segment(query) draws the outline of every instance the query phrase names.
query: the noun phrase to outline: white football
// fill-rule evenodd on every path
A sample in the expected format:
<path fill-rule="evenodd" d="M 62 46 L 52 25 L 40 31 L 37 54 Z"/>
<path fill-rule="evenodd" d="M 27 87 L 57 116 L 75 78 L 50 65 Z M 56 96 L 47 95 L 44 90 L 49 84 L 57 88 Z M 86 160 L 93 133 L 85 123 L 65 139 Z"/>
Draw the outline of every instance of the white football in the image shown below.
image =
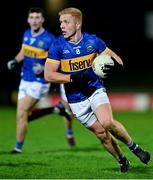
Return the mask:
<path fill-rule="evenodd" d="M 103 69 L 104 71 L 106 68 L 105 69 L 105 65 L 109 65 L 114 66 L 114 62 L 111 57 L 111 56 L 104 54 L 100 54 L 102 55 L 97 56 L 94 60 L 92 64 L 92 68 L 95 74 L 102 78 L 106 78 L 106 75 L 108 74 L 104 73 Z"/>

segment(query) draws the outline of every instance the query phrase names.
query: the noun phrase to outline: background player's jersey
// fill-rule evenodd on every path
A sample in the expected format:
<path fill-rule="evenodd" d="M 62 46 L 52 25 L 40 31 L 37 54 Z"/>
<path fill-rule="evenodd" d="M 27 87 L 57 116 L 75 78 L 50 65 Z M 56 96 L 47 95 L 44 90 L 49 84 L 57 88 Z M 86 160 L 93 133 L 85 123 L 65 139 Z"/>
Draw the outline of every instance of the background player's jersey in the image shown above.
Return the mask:
<path fill-rule="evenodd" d="M 24 57 L 22 69 L 22 79 L 26 80 L 27 81 L 36 81 L 44 83 L 46 83 L 46 82 L 43 76 L 44 67 L 45 61 L 48 55 L 48 51 L 51 44 L 55 39 L 55 38 L 52 34 L 45 30 L 39 34 L 35 36 L 32 36 L 31 30 L 29 29 L 27 30 L 26 30 L 23 37 L 22 48 L 22 49 L 24 53 Z M 38 75 L 42 74 L 42 76 L 41 77 Z"/>
<path fill-rule="evenodd" d="M 79 72 L 83 72 L 88 74 L 91 80 L 90 81 L 77 84 L 73 82 L 71 83 L 65 83 L 65 89 L 67 98 L 69 103 L 74 103 L 79 102 L 88 98 L 95 90 L 100 88 L 104 86 L 103 85 L 99 77 L 96 75 L 94 73 L 91 66 L 94 59 L 97 55 L 107 50 L 107 48 L 104 42 L 95 35 L 90 35 L 86 33 L 82 33 L 82 39 L 76 44 L 66 41 L 63 36 L 61 36 L 54 42 L 50 48 L 47 60 L 47 62 L 51 62 L 53 63 L 60 64 L 60 71 L 65 74 L 74 74 Z"/>

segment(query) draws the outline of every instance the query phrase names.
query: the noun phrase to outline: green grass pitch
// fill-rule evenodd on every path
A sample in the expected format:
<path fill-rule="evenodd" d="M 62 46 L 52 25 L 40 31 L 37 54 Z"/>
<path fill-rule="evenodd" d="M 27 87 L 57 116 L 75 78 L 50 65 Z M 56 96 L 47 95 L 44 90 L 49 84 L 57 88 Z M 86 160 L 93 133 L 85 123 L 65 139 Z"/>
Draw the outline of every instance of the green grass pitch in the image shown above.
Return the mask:
<path fill-rule="evenodd" d="M 18 155 L 12 155 L 10 152 L 14 146 L 15 142 L 15 120 L 16 112 L 15 108 L 7 107 L 0 107 L 0 179 L 77 179 L 153 179 L 153 163 L 152 161 L 147 165 L 142 164 L 128 149 L 123 143 L 119 142 L 123 152 L 131 162 L 132 166 L 128 173 L 120 173 L 118 164 L 111 155 L 107 153 L 93 134 L 84 127 L 75 119 L 73 124 L 77 147 L 72 149 L 68 146 L 65 137 L 65 128 L 63 119 L 57 115 L 48 115 L 36 121 L 29 123 L 28 133 L 26 139 L 23 149 L 23 153 Z M 128 130 L 134 140 L 146 149 L 153 153 L 153 112 L 149 111 L 150 112 L 115 112 L 114 117 L 122 122 Z"/>

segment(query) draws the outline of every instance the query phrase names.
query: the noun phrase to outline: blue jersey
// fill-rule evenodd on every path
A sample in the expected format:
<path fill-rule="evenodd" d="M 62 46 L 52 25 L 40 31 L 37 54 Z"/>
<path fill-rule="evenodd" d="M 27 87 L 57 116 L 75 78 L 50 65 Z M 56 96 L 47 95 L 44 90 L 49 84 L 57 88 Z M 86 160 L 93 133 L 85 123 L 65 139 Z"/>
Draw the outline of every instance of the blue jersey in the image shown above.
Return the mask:
<path fill-rule="evenodd" d="M 103 84 L 100 78 L 96 75 L 94 73 L 91 66 L 94 59 L 97 55 L 98 54 L 102 53 L 107 50 L 106 44 L 105 44 L 103 40 L 99 38 L 95 35 L 92 35 L 85 33 L 82 34 L 82 39 L 76 44 L 70 42 L 65 39 L 62 35 L 58 37 L 58 38 L 51 46 L 49 50 L 47 61 L 48 62 L 56 63 L 60 64 L 60 72 L 64 73 L 65 74 L 75 74 L 79 72 L 84 72 L 90 76 L 91 77 L 90 81 L 87 82 L 83 84 L 77 84 L 73 82 L 64 84 L 67 98 L 69 103 L 74 103 L 79 102 L 88 98 L 91 94 L 92 93 L 90 93 L 92 89 L 96 90 L 103 87 Z"/>
<path fill-rule="evenodd" d="M 39 77 L 39 74 L 43 74 L 45 61 L 48 55 L 48 51 L 51 44 L 55 39 L 54 35 L 45 30 L 39 34 L 35 36 L 32 36 L 31 30 L 29 29 L 27 30 L 26 30 L 23 37 L 22 48 L 24 55 L 24 57 L 22 69 L 22 79 L 26 80 L 27 81 L 36 81 L 44 83 L 47 83 L 42 75 L 42 77 Z"/>

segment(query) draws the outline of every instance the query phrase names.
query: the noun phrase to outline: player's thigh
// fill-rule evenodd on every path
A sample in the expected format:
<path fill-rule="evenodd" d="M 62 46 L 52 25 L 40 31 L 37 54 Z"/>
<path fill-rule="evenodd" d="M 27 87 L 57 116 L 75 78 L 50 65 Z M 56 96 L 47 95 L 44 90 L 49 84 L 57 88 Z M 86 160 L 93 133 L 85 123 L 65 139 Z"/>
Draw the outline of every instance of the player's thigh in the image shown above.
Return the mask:
<path fill-rule="evenodd" d="M 97 119 L 90 127 L 87 128 L 96 134 L 96 135 L 101 133 L 105 133 L 105 130 L 101 124 Z"/>
<path fill-rule="evenodd" d="M 17 105 L 17 109 L 18 113 L 22 112 L 23 111 L 30 111 L 35 105 L 38 101 L 38 99 L 36 99 L 28 95 L 27 94 L 24 98 L 18 99 Z"/>
<path fill-rule="evenodd" d="M 103 127 L 107 128 L 110 127 L 113 121 L 113 117 L 111 108 L 110 104 L 102 104 L 98 106 L 95 111 L 96 116 L 98 120 L 103 126 Z"/>
<path fill-rule="evenodd" d="M 84 100 L 84 101 L 77 103 L 71 103 L 69 104 L 74 115 L 81 123 L 82 124 L 87 127 L 90 127 L 97 119 L 93 111 L 92 111 L 90 102 L 88 100 Z"/>
<path fill-rule="evenodd" d="M 67 102 L 67 98 L 65 93 L 64 84 L 60 84 L 60 91 L 61 99 L 64 101 L 62 102 Z"/>
<path fill-rule="evenodd" d="M 111 106 L 109 100 L 109 99 L 106 92 L 101 88 L 102 89 L 99 89 L 90 97 L 91 107 L 96 116 L 98 120 L 103 126 L 108 126 L 111 122 L 112 124 L 112 113 Z"/>
<path fill-rule="evenodd" d="M 64 84 L 60 84 L 60 90 L 61 100 L 66 109 L 70 112 L 68 113 L 72 113 L 70 114 L 73 115 L 72 111 L 67 100 L 66 94 L 65 93 Z"/>

